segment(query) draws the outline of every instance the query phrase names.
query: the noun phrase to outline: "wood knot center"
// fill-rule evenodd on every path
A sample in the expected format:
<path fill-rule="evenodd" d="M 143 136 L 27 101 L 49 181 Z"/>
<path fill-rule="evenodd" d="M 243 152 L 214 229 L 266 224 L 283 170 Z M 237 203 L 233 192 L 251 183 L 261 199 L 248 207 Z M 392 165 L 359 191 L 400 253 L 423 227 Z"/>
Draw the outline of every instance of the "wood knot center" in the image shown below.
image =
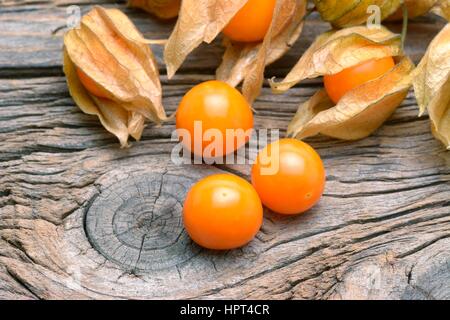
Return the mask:
<path fill-rule="evenodd" d="M 140 175 L 131 175 L 126 178 L 116 181 L 105 187 L 87 211 L 86 216 L 86 233 L 93 247 L 110 260 L 120 265 L 125 269 L 142 271 L 157 270 L 173 267 L 186 261 L 191 258 L 200 250 L 191 240 L 184 230 L 182 218 L 182 205 L 186 194 L 193 182 L 192 179 L 169 174 L 147 173 Z"/>

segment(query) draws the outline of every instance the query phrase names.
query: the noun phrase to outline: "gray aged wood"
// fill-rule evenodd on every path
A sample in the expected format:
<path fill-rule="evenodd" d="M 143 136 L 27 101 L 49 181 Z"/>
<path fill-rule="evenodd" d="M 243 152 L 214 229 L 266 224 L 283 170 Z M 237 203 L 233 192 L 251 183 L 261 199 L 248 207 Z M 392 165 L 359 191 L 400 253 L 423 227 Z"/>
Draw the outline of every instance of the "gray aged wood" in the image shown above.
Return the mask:
<path fill-rule="evenodd" d="M 202 249 L 192 243 L 183 230 L 180 216 L 183 198 L 190 185 L 201 177 L 214 173 L 228 171 L 248 178 L 249 166 L 176 166 L 171 161 L 173 122 L 159 127 L 147 126 L 142 141 L 127 150 L 120 150 L 115 138 L 103 130 L 96 118 L 82 114 L 69 96 L 61 68 L 61 44 L 69 1 L 2 0 L 0 8 L 0 299 L 205 298 L 350 299 L 450 299 L 450 154 L 431 136 L 428 117 L 417 118 L 417 107 L 412 93 L 388 122 L 371 137 L 357 142 L 346 142 L 320 137 L 308 140 L 323 157 L 327 170 L 327 184 L 325 194 L 319 205 L 306 214 L 295 217 L 283 217 L 267 211 L 262 228 L 254 241 L 242 249 L 220 253 Z M 218 40 L 212 46 L 203 46 L 191 55 L 173 81 L 162 75 L 165 107 L 172 114 L 184 93 L 195 84 L 211 78 L 223 52 Z M 255 104 L 257 127 L 284 129 L 300 103 L 312 95 L 321 85 L 319 79 L 295 87 L 283 96 L 273 96 L 267 86 Z M 329 27 L 313 16 L 308 21 L 301 39 L 286 56 L 267 70 L 267 77 L 284 75 L 316 35 Z M 442 21 L 425 16 L 412 23 L 407 50 L 417 63 L 428 43 L 443 25 Z M 141 12 L 126 10 L 148 38 L 167 38 L 173 24 L 157 22 Z M 76 2 L 85 13 L 92 5 L 85 0 Z M 158 58 L 161 63 L 161 48 L 155 47 Z M 115 1 L 95 1 L 102 4 Z"/>

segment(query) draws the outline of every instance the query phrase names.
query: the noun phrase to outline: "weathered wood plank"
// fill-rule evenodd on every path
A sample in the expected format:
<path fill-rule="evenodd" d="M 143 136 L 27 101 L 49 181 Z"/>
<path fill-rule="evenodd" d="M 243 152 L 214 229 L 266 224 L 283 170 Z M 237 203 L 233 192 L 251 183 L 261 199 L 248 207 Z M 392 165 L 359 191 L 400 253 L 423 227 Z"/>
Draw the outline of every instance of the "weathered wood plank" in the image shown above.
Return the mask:
<path fill-rule="evenodd" d="M 127 150 L 120 150 L 115 139 L 103 129 L 95 118 L 81 113 L 70 98 L 60 70 L 61 31 L 51 37 L 51 32 L 63 24 L 66 2 L 16 2 L 0 9 L 0 146 L 0 298 L 43 299 L 92 298 L 316 298 L 329 299 L 352 298 L 450 298 L 449 250 L 450 228 L 450 155 L 430 134 L 428 118 L 417 118 L 417 107 L 412 93 L 388 122 L 371 137 L 357 142 L 346 142 L 320 137 L 307 140 L 320 152 L 326 165 L 328 184 L 320 205 L 300 217 L 282 217 L 266 211 L 263 227 L 253 242 L 241 250 L 219 253 L 198 248 L 183 235 L 179 219 L 180 200 L 188 186 L 201 177 L 215 172 L 228 171 L 248 177 L 250 166 L 176 166 L 169 160 L 174 143 L 171 139 L 174 123 L 168 123 L 160 127 L 147 126 L 142 141 Z M 211 78 L 222 49 L 218 44 L 197 50 L 174 80 L 168 81 L 163 75 L 164 103 L 170 114 L 174 111 L 183 94 L 197 83 Z M 257 128 L 285 128 L 300 102 L 311 96 L 320 86 L 320 80 L 297 86 L 283 96 L 273 96 L 267 87 L 255 104 Z M 423 53 L 428 42 L 443 23 L 425 18 L 412 24 L 408 49 L 417 60 Z M 312 17 L 303 37 L 289 55 L 267 70 L 269 75 L 281 75 L 291 66 L 317 33 L 329 27 Z M 135 11 L 131 15 L 145 33 L 159 38 L 170 33 L 170 24 L 160 24 Z M 114 202 L 130 206 L 114 210 L 120 219 L 110 223 L 123 232 L 110 231 L 108 223 L 95 227 L 95 222 L 109 221 Z M 150 207 L 149 201 L 158 207 L 154 219 L 167 219 L 165 223 L 152 221 L 151 213 L 134 209 L 143 204 Z M 117 239 L 122 241 L 119 246 L 107 247 Z M 131 230 L 119 229 L 131 224 Z M 141 235 L 152 234 L 149 240 Z"/>
<path fill-rule="evenodd" d="M 170 174 L 191 175 L 191 181 L 218 169 L 174 167 L 168 159 L 173 144 L 169 140 L 174 125 L 168 124 L 160 128 L 149 127 L 145 131 L 144 140 L 129 150 L 118 150 L 116 141 L 101 129 L 96 120 L 80 113 L 67 96 L 63 78 L 15 80 L 18 85 L 16 94 L 2 91 L 2 114 L 17 114 L 20 105 L 21 116 L 2 122 L 2 156 L 7 155 L 0 167 L 5 174 L 0 179 L 3 224 L 0 235 L 19 252 L 23 250 L 33 263 L 21 259 L 1 258 L 2 264 L 41 298 L 57 298 L 66 295 L 76 297 L 82 292 L 88 297 L 99 298 L 117 294 L 99 286 L 107 279 L 118 279 L 122 286 L 119 297 L 186 297 L 219 296 L 228 297 L 323 298 L 340 294 L 347 298 L 349 288 L 341 290 L 335 277 L 343 277 L 362 262 L 369 263 L 365 257 L 382 256 L 387 252 L 402 266 L 397 273 L 404 272 L 422 255 L 399 257 L 428 243 L 450 235 L 450 186 L 449 156 L 430 135 L 427 118 L 418 118 L 412 95 L 388 123 L 372 137 L 352 144 L 318 137 L 310 141 L 321 153 L 328 171 L 328 186 L 321 205 L 302 217 L 286 219 L 267 213 L 263 228 L 257 239 L 242 251 L 220 254 L 203 250 L 188 262 L 182 261 L 180 266 L 156 271 L 134 270 L 130 273 L 126 266 L 107 261 L 93 249 L 83 229 L 82 220 L 91 203 L 115 177 L 128 173 L 141 176 L 148 172 L 162 172 L 167 169 Z M 305 99 L 315 89 L 298 87 L 283 97 L 283 106 L 277 104 L 267 90 L 256 105 L 258 113 L 257 122 L 259 127 L 269 125 L 284 127 L 296 108 L 295 101 Z M 82 269 L 84 283 L 91 290 L 66 292 L 67 270 L 73 267 Z M 181 96 L 190 85 L 181 84 L 164 86 L 169 94 L 166 103 L 172 111 Z M 167 291 L 161 293 L 157 280 L 166 279 Z M 29 100 L 36 92 L 51 102 Z M 418 292 L 411 289 L 405 276 L 400 282 L 417 296 Z M 74 257 L 60 257 L 63 252 L 74 252 Z M 33 225 L 30 232 L 27 226 L 30 220 L 40 226 Z M 191 287 L 194 275 L 198 276 L 195 282 L 198 289 Z M 27 99 L 26 87 L 34 87 Z M 129 286 L 139 289 L 132 296 Z M 41 227 L 47 242 L 40 238 Z M 48 261 L 50 255 L 61 262 Z M 94 289 L 104 295 L 88 293 Z M 7 100 L 6 95 L 17 97 Z M 237 275 L 232 270 L 239 267 Z M 32 265 L 33 273 L 27 271 Z"/>

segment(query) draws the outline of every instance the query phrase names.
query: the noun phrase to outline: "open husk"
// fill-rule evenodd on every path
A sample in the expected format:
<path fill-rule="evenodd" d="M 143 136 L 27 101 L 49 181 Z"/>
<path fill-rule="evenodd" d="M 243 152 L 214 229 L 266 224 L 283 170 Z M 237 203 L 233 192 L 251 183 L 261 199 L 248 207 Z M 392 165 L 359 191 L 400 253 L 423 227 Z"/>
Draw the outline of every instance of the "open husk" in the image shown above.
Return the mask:
<path fill-rule="evenodd" d="M 226 49 L 222 63 L 217 71 L 217 78 L 230 84 L 236 86 L 243 81 L 243 94 L 251 103 L 258 96 L 264 79 L 264 67 L 282 56 L 298 38 L 301 32 L 306 8 L 306 0 L 277 0 L 270 29 L 262 42 L 246 44 L 234 43 L 225 37 L 224 42 Z M 203 42 L 209 43 L 213 41 L 246 2 L 245 0 L 183 0 L 178 21 L 165 49 L 164 56 L 167 67 L 168 77 L 171 78 L 184 61 L 188 54 Z"/>
<path fill-rule="evenodd" d="M 228 39 L 225 39 L 224 44 L 226 48 L 222 63 L 217 70 L 216 75 L 218 80 L 224 81 L 235 87 L 244 80 L 243 87 L 243 94 L 250 102 L 254 101 L 260 92 L 264 78 L 264 72 L 265 66 L 272 63 L 283 56 L 290 48 L 300 36 L 303 26 L 303 21 L 306 11 L 306 1 L 301 0 L 297 1 L 286 0 L 288 1 L 278 1 L 271 27 L 268 32 L 264 40 L 261 44 L 238 44 L 234 43 Z"/>
<path fill-rule="evenodd" d="M 401 5 L 401 0 L 342 0 L 338 1 L 334 0 L 313 0 L 314 3 L 323 20 L 329 22 L 336 28 L 341 28 L 355 26 L 365 24 L 372 13 L 368 10 L 370 6 L 378 6 L 380 10 L 381 20 L 383 20 L 396 12 Z"/>
<path fill-rule="evenodd" d="M 368 82 L 350 91 L 335 105 L 329 98 L 325 90 L 320 90 L 311 99 L 300 106 L 296 115 L 288 127 L 288 135 L 303 139 L 320 133 L 332 137 L 349 140 L 361 139 L 369 135 L 382 125 L 402 102 L 406 96 L 412 82 L 412 72 L 414 65 L 410 60 L 402 55 L 400 37 L 383 28 L 371 29 L 360 26 L 335 31 L 331 31 L 319 36 L 284 80 L 280 82 L 269 81 L 275 93 L 282 93 L 301 81 L 308 78 L 314 78 L 330 74 L 335 74 L 349 67 L 354 66 L 371 59 L 378 59 L 391 56 L 396 57 L 397 64 L 393 69 L 377 79 Z"/>
<path fill-rule="evenodd" d="M 401 37 L 391 32 L 387 29 L 383 27 L 371 29 L 363 26 L 356 26 L 358 27 L 347 28 L 336 31 L 330 31 L 320 35 L 303 55 L 294 67 L 281 82 L 269 81 L 273 91 L 276 93 L 281 93 L 286 91 L 293 86 L 303 80 L 314 78 L 328 74 L 336 74 L 344 69 L 355 65 L 361 62 L 372 59 L 378 59 L 390 56 L 397 56 L 401 54 Z"/>
<path fill-rule="evenodd" d="M 101 7 L 96 7 L 82 18 L 80 26 L 67 32 L 64 38 L 64 68 L 70 93 L 76 103 L 84 113 L 98 116 L 103 126 L 118 138 L 122 147 L 128 146 L 128 139 L 130 135 L 138 141 L 141 137 L 146 118 L 158 123 L 167 118 L 162 103 L 162 92 L 158 69 L 153 54 L 146 41 L 128 18 L 120 11 L 116 9 L 105 9 Z M 102 98 L 96 97 L 85 88 L 78 77 L 77 69 L 87 75 L 106 96 Z"/>
<path fill-rule="evenodd" d="M 405 98 L 411 85 L 412 78 L 411 73 L 415 67 L 408 57 L 403 57 L 393 69 L 382 77 L 366 83 L 350 91 L 336 105 L 329 99 L 325 90 L 320 90 L 308 101 L 300 106 L 294 118 L 288 128 L 288 135 L 301 139 L 319 134 L 346 140 L 355 140 L 367 137 L 380 127 L 392 114 Z"/>
<path fill-rule="evenodd" d="M 172 78 L 187 56 L 193 50 L 199 46 L 202 42 L 211 43 L 233 17 L 245 4 L 247 0 L 183 0 L 177 22 L 165 48 L 164 57 L 167 67 L 168 78 Z"/>
<path fill-rule="evenodd" d="M 181 0 L 128 0 L 128 6 L 135 8 L 139 8 L 144 10 L 152 14 L 161 19 L 169 19 L 174 18 L 178 15 L 181 4 Z"/>
<path fill-rule="evenodd" d="M 432 126 L 432 130 L 436 138 L 443 142 L 448 149 L 450 149 L 450 24 L 447 24 L 431 43 L 425 55 L 421 61 L 414 74 L 414 88 L 421 114 L 428 110 Z"/>

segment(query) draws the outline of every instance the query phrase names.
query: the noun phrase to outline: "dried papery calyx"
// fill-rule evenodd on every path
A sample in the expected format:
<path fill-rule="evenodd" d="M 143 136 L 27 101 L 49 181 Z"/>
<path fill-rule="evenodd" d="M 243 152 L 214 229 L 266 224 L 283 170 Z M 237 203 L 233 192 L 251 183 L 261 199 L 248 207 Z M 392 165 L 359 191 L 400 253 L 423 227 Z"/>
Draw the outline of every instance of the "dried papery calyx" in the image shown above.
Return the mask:
<path fill-rule="evenodd" d="M 434 39 L 431 43 L 426 53 L 414 73 L 414 88 L 421 114 L 428 110 L 431 121 L 432 130 L 435 137 L 444 143 L 446 147 L 450 150 L 450 24 L 447 24 L 444 28 Z"/>
<path fill-rule="evenodd" d="M 181 4 L 181 0 L 128 0 L 128 6 L 135 8 L 139 8 L 144 10 L 152 14 L 161 19 L 169 19 L 174 18 L 178 15 Z"/>
<path fill-rule="evenodd" d="M 372 15 L 378 13 L 371 10 L 371 8 L 378 8 L 381 20 L 383 20 L 395 13 L 401 5 L 402 1 L 400 0 L 342 0 L 338 1 L 334 0 L 313 0 L 317 10 L 320 14 L 323 20 L 331 23 L 335 28 L 341 28 L 355 26 L 365 24 Z"/>
<path fill-rule="evenodd" d="M 413 18 L 424 15 L 430 11 L 438 1 L 439 0 L 404 0 L 404 4 L 406 5 L 408 12 L 408 18 Z M 394 14 L 390 16 L 387 20 L 401 20 L 403 16 L 402 8 L 398 8 L 398 9 Z"/>
<path fill-rule="evenodd" d="M 409 58 L 403 57 L 394 69 L 379 78 L 364 84 L 350 91 L 335 105 L 324 90 L 319 91 L 308 101 L 300 106 L 296 115 L 288 127 L 288 134 L 299 139 L 321 134 L 332 137 L 345 140 L 355 140 L 367 137 L 380 127 L 392 114 L 407 96 L 412 81 L 411 74 L 414 66 Z"/>
<path fill-rule="evenodd" d="M 432 12 L 439 15 L 450 21 L 450 0 L 438 0 L 437 4 L 433 7 Z"/>
<path fill-rule="evenodd" d="M 421 16 L 426 14 L 431 11 L 440 15 L 444 16 L 449 14 L 450 4 L 450 0 L 404 0 L 404 3 L 407 9 L 408 13 L 408 18 L 413 18 Z M 398 10 L 391 16 L 386 20 L 401 20 L 403 16 L 402 8 L 398 8 Z"/>
<path fill-rule="evenodd" d="M 224 28 L 233 17 L 245 4 L 247 0 L 183 0 L 178 19 L 174 29 L 165 48 L 164 57 L 167 67 L 168 77 L 171 78 L 181 65 L 189 53 L 199 46 L 202 42 L 211 43 Z"/>
<path fill-rule="evenodd" d="M 81 19 L 80 26 L 67 32 L 64 38 L 64 68 L 70 93 L 76 103 L 84 113 L 98 116 L 103 126 L 118 138 L 122 147 L 128 146 L 128 139 L 130 135 L 138 141 L 141 137 L 146 118 L 158 124 L 167 118 L 162 103 L 162 90 L 159 78 L 159 72 L 152 52 L 147 42 L 127 17 L 120 11 L 116 9 L 105 9 L 101 7 L 96 7 Z"/>
<path fill-rule="evenodd" d="M 218 80 L 224 81 L 235 87 L 243 81 L 243 94 L 250 102 L 254 101 L 260 93 L 264 78 L 264 72 L 265 66 L 270 64 L 282 57 L 292 46 L 300 36 L 306 11 L 306 1 L 288 1 L 278 1 L 274 14 L 271 26 L 263 42 L 259 44 L 252 44 L 234 43 L 228 39 L 224 39 L 224 44 L 226 48 L 222 63 L 217 70 L 216 75 Z"/>
<path fill-rule="evenodd" d="M 330 31 L 318 36 L 314 42 L 302 56 L 297 63 L 284 79 L 280 82 L 270 81 L 270 85 L 275 93 L 282 93 L 301 81 L 306 79 L 310 79 L 329 74 L 335 74 L 345 69 L 356 65 L 364 61 L 389 57 L 398 56 L 402 54 L 401 45 L 401 36 L 393 33 L 383 27 L 373 29 L 362 26 L 347 28 L 335 31 Z"/>
<path fill-rule="evenodd" d="M 372 133 L 384 123 L 405 98 L 412 82 L 411 72 L 415 68 L 409 58 L 403 56 L 401 48 L 401 37 L 384 28 L 371 29 L 361 26 L 332 31 L 320 35 L 305 53 L 290 73 L 280 82 L 269 81 L 275 93 L 281 93 L 305 79 L 337 74 L 348 68 L 357 66 L 364 62 L 391 57 L 395 57 L 395 66 L 387 72 L 348 91 L 337 103 L 333 103 L 325 90 L 320 90 L 311 99 L 300 106 L 288 129 L 288 134 L 301 139 L 318 134 L 322 134 L 340 139 L 353 140 L 364 138 Z"/>
<path fill-rule="evenodd" d="M 271 25 L 262 42 L 250 43 L 236 43 L 225 37 L 224 42 L 226 49 L 222 64 L 217 71 L 217 78 L 230 84 L 236 86 L 243 81 L 243 94 L 250 103 L 258 96 L 264 77 L 264 69 L 266 65 L 273 62 L 282 56 L 298 38 L 303 26 L 303 20 L 306 10 L 306 0 L 277 0 L 273 14 Z M 188 54 L 203 42 L 211 43 L 246 3 L 246 0 L 183 0 L 178 21 L 165 49 L 164 56 L 167 65 L 168 75 L 170 79 L 184 61 Z"/>

